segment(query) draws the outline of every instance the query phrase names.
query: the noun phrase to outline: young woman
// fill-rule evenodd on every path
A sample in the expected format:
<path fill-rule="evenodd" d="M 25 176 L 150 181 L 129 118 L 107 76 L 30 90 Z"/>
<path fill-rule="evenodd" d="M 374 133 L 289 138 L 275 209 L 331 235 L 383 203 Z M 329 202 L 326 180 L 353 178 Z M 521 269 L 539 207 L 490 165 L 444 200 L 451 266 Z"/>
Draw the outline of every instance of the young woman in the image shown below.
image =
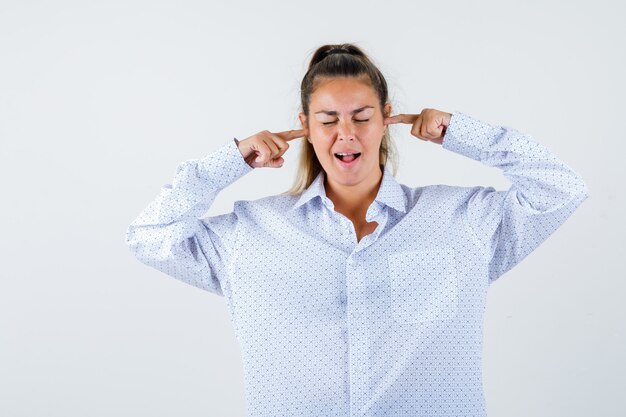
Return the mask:
<path fill-rule="evenodd" d="M 483 314 L 488 286 L 545 241 L 589 195 L 585 181 L 544 146 L 513 128 L 489 125 L 463 113 L 424 109 L 418 114 L 392 115 L 385 78 L 364 52 L 354 44 L 324 45 L 315 52 L 301 84 L 301 129 L 273 133 L 265 130 L 242 140 L 233 139 L 206 157 L 180 163 L 173 179 L 129 226 L 125 240 L 136 257 L 142 262 L 184 282 L 226 297 L 228 310 L 241 347 L 244 364 L 247 408 L 249 416 L 485 416 L 481 366 Z M 493 187 L 433 185 L 412 187 L 396 182 L 394 150 L 387 128 L 392 123 L 410 124 L 413 136 L 499 169 L 513 182 L 507 191 L 496 191 Z M 297 178 L 290 192 L 249 201 L 236 201 L 231 213 L 201 219 L 221 190 L 258 167 L 281 167 L 291 142 L 303 137 Z"/>

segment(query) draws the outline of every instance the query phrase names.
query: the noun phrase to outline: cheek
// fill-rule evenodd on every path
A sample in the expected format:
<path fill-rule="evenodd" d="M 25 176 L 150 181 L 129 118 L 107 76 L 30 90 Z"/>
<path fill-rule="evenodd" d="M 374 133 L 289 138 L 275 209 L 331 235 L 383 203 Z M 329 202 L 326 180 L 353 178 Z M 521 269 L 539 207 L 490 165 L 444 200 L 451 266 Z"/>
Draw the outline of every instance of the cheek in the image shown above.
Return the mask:
<path fill-rule="evenodd" d="M 311 134 L 311 142 L 314 148 L 317 152 L 321 152 L 329 150 L 333 146 L 333 141 L 332 137 L 328 135 L 323 132 L 319 132 L 316 134 Z"/>
<path fill-rule="evenodd" d="M 364 144 L 363 142 L 364 147 L 367 147 L 369 151 L 374 152 L 378 152 L 381 144 L 384 133 L 384 129 L 378 126 L 373 126 L 368 128 L 367 132 L 363 132 Z"/>
<path fill-rule="evenodd" d="M 332 142 L 322 139 L 320 140 L 319 137 L 312 139 L 312 145 L 315 153 L 318 159 L 320 160 L 329 158 L 329 154 L 331 147 Z"/>
<path fill-rule="evenodd" d="M 368 125 L 363 127 L 363 134 L 367 136 L 368 137 L 373 137 L 377 138 L 382 137 L 382 136 L 384 132 L 384 127 L 385 126 L 374 123 L 368 123 Z"/>

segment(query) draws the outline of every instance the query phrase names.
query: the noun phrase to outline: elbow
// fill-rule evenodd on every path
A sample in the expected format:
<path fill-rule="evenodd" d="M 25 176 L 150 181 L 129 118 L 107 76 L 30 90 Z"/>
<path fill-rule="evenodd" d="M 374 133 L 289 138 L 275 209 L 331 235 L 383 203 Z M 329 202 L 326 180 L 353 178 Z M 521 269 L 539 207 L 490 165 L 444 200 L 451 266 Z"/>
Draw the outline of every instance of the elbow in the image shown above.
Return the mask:
<path fill-rule="evenodd" d="M 577 175 L 576 180 L 576 185 L 577 183 L 576 189 L 577 191 L 575 196 L 583 200 L 587 198 L 590 197 L 590 192 L 589 187 L 585 181 L 581 176 Z"/>
<path fill-rule="evenodd" d="M 126 228 L 124 239 L 126 244 L 129 248 L 132 248 L 135 243 L 136 243 L 134 237 L 134 229 L 132 225 L 131 225 Z"/>
<path fill-rule="evenodd" d="M 140 258 L 140 254 L 143 250 L 144 243 L 141 238 L 141 233 L 135 226 L 131 225 L 126 229 L 124 240 L 126 245 L 130 251 L 135 257 Z"/>
<path fill-rule="evenodd" d="M 590 197 L 590 191 L 588 186 L 586 182 L 578 175 L 576 186 L 573 191 L 570 200 L 569 205 L 573 207 L 577 207 L 581 205 L 586 199 Z"/>
<path fill-rule="evenodd" d="M 580 201 L 584 200 L 590 196 L 589 188 L 586 182 L 581 175 L 570 168 L 568 174 L 562 177 L 561 184 L 560 188 L 564 191 L 567 196 L 567 200 L 573 200 Z"/>
<path fill-rule="evenodd" d="M 583 183 L 583 188 L 582 193 L 585 199 L 591 196 L 590 191 L 588 186 L 584 181 Z"/>

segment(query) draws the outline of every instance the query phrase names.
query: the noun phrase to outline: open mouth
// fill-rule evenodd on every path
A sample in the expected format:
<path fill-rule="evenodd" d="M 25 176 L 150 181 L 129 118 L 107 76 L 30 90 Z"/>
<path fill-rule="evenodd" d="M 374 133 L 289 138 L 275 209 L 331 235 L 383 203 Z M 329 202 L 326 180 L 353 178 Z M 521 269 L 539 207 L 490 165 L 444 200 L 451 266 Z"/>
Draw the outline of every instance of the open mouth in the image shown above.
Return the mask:
<path fill-rule="evenodd" d="M 334 153 L 335 157 L 340 160 L 347 163 L 355 160 L 362 154 L 360 153 Z"/>

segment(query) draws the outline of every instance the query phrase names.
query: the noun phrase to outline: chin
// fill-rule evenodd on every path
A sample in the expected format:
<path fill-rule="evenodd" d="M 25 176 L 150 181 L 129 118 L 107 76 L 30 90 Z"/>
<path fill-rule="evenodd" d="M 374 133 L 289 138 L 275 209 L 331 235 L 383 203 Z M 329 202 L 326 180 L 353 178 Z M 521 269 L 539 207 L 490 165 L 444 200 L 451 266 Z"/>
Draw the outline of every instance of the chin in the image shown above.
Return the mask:
<path fill-rule="evenodd" d="M 327 176 L 335 182 L 342 185 L 346 186 L 355 185 L 361 182 L 368 176 L 361 172 L 343 172 L 334 168 L 333 170 L 325 170 Z"/>

